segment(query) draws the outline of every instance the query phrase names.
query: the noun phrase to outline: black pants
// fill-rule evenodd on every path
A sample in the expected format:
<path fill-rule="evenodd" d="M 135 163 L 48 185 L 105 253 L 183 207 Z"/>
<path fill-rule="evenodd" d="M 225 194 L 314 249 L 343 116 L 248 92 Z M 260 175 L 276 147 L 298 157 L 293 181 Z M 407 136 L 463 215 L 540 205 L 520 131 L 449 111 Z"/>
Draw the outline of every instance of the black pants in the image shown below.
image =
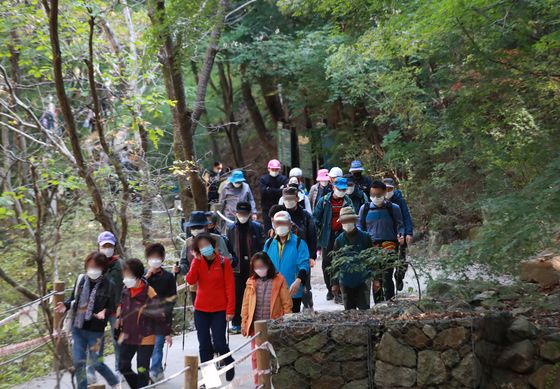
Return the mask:
<path fill-rule="evenodd" d="M 200 362 L 205 362 L 212 359 L 215 353 L 222 355 L 229 352 L 229 347 L 226 340 L 226 330 L 227 324 L 225 311 L 211 312 L 204 312 L 195 310 L 194 315 L 194 320 L 199 344 Z M 224 360 L 226 365 L 231 363 L 235 360 L 230 356 Z"/>
<path fill-rule="evenodd" d="M 407 246 L 406 241 L 404 244 L 399 246 L 399 263 L 396 269 L 395 274 L 395 280 L 397 285 L 401 284 L 404 278 L 408 268 L 408 264 L 404 263 L 406 262 L 406 256 Z"/>
<path fill-rule="evenodd" d="M 357 287 L 353 288 L 347 287 L 342 285 L 341 287 L 344 306 L 345 310 L 352 310 L 356 309 L 361 310 L 366 310 L 370 308 L 370 286 L 369 288 L 370 282 L 369 280 Z"/>
<path fill-rule="evenodd" d="M 262 214 L 263 222 L 263 226 L 265 234 L 265 235 L 269 233 L 268 232 L 272 227 L 271 218 L 269 217 L 269 213 L 270 209 L 263 209 Z"/>
<path fill-rule="evenodd" d="M 331 272 L 326 269 L 331 265 L 332 259 L 329 254 L 333 251 L 334 243 L 337 233 L 333 231 L 331 232 L 328 244 L 326 248 L 322 248 L 321 252 L 322 254 L 322 268 L 324 279 L 325 284 L 329 294 L 331 292 Z"/>
<path fill-rule="evenodd" d="M 398 253 L 394 251 L 394 257 L 387 258 L 387 260 L 385 268 L 379 278 L 378 274 L 375 278 L 381 281 L 382 289 L 376 293 L 374 291 L 374 301 L 377 303 L 383 300 L 387 301 L 391 299 L 395 296 L 395 284 L 393 280 L 393 276 L 395 272 L 396 263 L 398 258 Z M 384 241 L 375 241 L 373 246 L 381 247 Z M 398 242 L 394 241 L 397 246 L 398 251 Z"/>
<path fill-rule="evenodd" d="M 247 280 L 249 277 L 249 273 L 234 273 L 235 281 L 235 289 L 236 303 L 235 312 L 234 316 L 232 320 L 232 326 L 241 326 L 241 310 L 243 302 L 243 298 Z"/>
<path fill-rule="evenodd" d="M 301 312 L 301 308 L 302 298 L 292 298 L 293 305 L 292 310 L 293 313 L 297 313 Z"/>
<path fill-rule="evenodd" d="M 313 309 L 313 297 L 311 289 L 311 274 L 308 274 L 306 282 L 303 289 L 303 293 L 302 300 L 304 308 L 308 308 Z"/>
<path fill-rule="evenodd" d="M 149 379 L 150 361 L 154 347 L 154 345 L 136 345 L 121 343 L 120 350 L 119 371 L 125 378 L 131 389 L 136 389 L 149 385 Z M 133 372 L 131 362 L 135 354 L 137 359 L 137 372 Z"/>

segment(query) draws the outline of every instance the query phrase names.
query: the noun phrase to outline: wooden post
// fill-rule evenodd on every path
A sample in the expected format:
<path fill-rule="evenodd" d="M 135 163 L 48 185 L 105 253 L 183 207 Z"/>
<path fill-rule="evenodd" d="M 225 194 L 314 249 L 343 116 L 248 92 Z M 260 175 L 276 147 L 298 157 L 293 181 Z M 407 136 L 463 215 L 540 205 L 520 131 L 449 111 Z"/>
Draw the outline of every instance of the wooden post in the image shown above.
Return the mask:
<path fill-rule="evenodd" d="M 104 389 L 106 388 L 104 384 L 91 384 L 86 388 L 91 389 Z"/>
<path fill-rule="evenodd" d="M 65 285 L 64 281 L 54 281 L 54 289 L 55 293 L 53 297 L 53 303 L 55 308 L 58 302 L 64 302 L 65 297 L 64 293 L 65 289 Z M 62 318 L 63 314 L 58 314 L 60 313 L 55 312 L 53 318 L 53 331 L 55 334 L 60 332 L 62 329 Z"/>
<path fill-rule="evenodd" d="M 257 361 L 257 369 L 260 373 L 258 376 L 258 381 L 259 385 L 263 385 L 263 389 L 271 389 L 271 384 L 270 361 L 269 354 L 268 350 L 264 349 L 258 349 L 256 353 Z M 254 322 L 255 333 L 261 333 L 255 340 L 257 348 L 268 341 L 268 332 L 267 321 L 262 320 Z"/>
<path fill-rule="evenodd" d="M 184 388 L 187 389 L 198 389 L 198 356 L 192 356 L 187 355 L 185 358 L 185 367 L 190 367 L 185 371 L 185 375 Z"/>

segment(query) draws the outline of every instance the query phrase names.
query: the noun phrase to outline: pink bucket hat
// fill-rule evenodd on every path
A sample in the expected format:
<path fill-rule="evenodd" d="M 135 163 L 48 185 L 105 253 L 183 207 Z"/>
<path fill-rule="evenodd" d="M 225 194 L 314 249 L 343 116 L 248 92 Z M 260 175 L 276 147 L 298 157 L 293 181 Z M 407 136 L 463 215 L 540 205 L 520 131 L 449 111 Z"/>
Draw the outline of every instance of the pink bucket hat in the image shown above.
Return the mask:
<path fill-rule="evenodd" d="M 329 177 L 328 174 L 329 170 L 327 169 L 319 169 L 317 173 L 316 181 L 329 181 Z"/>
<path fill-rule="evenodd" d="M 281 168 L 281 164 L 279 160 L 275 159 L 273 159 L 269 161 L 267 167 L 269 169 L 279 169 Z"/>

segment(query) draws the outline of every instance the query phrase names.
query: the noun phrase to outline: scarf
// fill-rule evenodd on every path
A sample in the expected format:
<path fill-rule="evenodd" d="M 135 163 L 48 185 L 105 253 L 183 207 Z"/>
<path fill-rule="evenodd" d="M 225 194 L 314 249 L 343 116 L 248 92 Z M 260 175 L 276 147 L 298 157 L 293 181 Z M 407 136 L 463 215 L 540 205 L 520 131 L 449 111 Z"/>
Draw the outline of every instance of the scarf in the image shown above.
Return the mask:
<path fill-rule="evenodd" d="M 84 278 L 84 282 L 77 304 L 77 310 L 75 315 L 74 324 L 75 328 L 82 328 L 85 321 L 88 321 L 92 319 L 94 305 L 98 288 L 101 283 L 103 276 L 100 277 L 94 284 L 93 289 L 90 294 L 91 285 L 91 281 L 89 277 L 85 276 Z"/>

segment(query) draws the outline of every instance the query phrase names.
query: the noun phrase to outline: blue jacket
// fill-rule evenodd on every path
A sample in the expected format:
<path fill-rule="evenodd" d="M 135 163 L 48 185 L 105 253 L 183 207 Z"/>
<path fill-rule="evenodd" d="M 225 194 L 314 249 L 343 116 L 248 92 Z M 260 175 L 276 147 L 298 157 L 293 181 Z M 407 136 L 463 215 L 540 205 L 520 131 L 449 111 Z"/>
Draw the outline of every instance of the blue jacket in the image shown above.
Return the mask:
<path fill-rule="evenodd" d="M 354 191 L 352 194 L 348 195 L 352 201 L 354 209 L 355 212 L 358 213 L 362 205 L 369 202 L 369 199 L 367 195 L 357 186 L 356 186 Z"/>
<path fill-rule="evenodd" d="M 358 229 L 349 234 L 345 231 L 338 236 L 335 241 L 334 248 L 336 250 L 349 245 L 353 246 L 352 252 L 356 255 L 353 259 L 354 262 L 358 261 L 356 257 L 360 252 L 373 246 L 372 241 L 369 234 Z M 370 276 L 369 271 L 361 272 L 350 272 L 344 267 L 340 269 L 339 275 L 339 279 L 333 279 L 334 284 L 340 283 L 340 284 L 349 288 L 356 288 L 362 285 Z M 347 268 L 351 265 L 349 264 L 346 268 Z"/>
<path fill-rule="evenodd" d="M 318 233 L 318 238 L 317 245 L 322 248 L 327 248 L 330 238 L 332 232 L 331 227 L 332 212 L 331 199 L 333 195 L 332 191 L 318 200 L 313 216 Z M 343 207 L 353 206 L 351 199 L 346 195 L 344 198 Z"/>
<path fill-rule="evenodd" d="M 308 247 L 305 241 L 299 238 L 291 232 L 284 246 L 281 257 L 279 254 L 279 241 L 277 237 L 271 238 L 266 241 L 263 251 L 267 253 L 271 259 L 277 271 L 281 273 L 289 286 L 293 283 L 298 276 L 303 279 L 298 292 L 292 298 L 302 298 L 303 285 L 305 284 L 305 277 L 309 276 L 309 254 Z"/>
<path fill-rule="evenodd" d="M 391 198 L 391 202 L 399 206 L 400 207 L 403 219 L 405 235 L 413 235 L 413 224 L 411 215 L 406 201 L 403 196 L 401 191 L 397 189 L 394 189 L 394 194 Z"/>
<path fill-rule="evenodd" d="M 359 228 L 363 231 L 367 231 L 373 241 L 397 241 L 398 235 L 404 235 L 404 225 L 401 211 L 399 206 L 391 202 L 386 200 L 382 206 L 378 207 L 372 202 L 368 204 L 364 204 L 360 209 L 358 223 Z M 392 212 L 387 209 L 390 205 Z"/>

